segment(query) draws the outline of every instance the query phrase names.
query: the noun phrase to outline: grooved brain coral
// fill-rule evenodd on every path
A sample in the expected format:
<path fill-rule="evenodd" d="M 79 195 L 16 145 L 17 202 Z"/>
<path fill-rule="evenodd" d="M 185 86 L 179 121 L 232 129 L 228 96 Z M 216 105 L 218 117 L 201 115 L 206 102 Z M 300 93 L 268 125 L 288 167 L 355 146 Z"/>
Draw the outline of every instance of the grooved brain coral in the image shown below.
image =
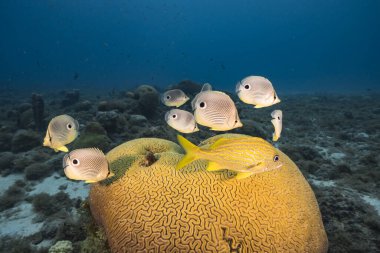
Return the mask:
<path fill-rule="evenodd" d="M 181 148 L 175 143 L 161 139 L 145 138 L 127 142 L 115 148 L 107 154 L 111 168 L 116 174 L 117 179 L 110 180 L 92 185 L 90 196 L 90 204 L 92 213 L 97 222 L 104 227 L 112 252 L 327 252 L 328 244 L 320 213 L 314 194 L 309 185 L 295 164 L 284 153 L 284 166 L 278 170 L 254 175 L 246 179 L 236 180 L 232 171 L 210 172 L 205 171 L 206 161 L 197 161 L 179 171 L 175 171 L 175 165 L 183 156 Z M 240 135 L 218 135 L 200 144 L 206 146 L 214 142 L 218 137 L 233 138 Z"/>

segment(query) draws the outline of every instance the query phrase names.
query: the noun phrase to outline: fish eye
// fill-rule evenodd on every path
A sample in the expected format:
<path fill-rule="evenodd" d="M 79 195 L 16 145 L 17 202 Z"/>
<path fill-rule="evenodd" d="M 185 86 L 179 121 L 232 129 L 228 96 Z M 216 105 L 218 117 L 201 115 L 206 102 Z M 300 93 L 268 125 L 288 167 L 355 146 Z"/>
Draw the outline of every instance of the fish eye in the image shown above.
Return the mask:
<path fill-rule="evenodd" d="M 279 160 L 279 156 L 277 155 L 275 155 L 273 159 L 274 162 L 277 162 Z"/>
<path fill-rule="evenodd" d="M 246 90 L 250 90 L 251 88 L 250 84 L 245 84 L 244 87 Z"/>
<path fill-rule="evenodd" d="M 172 97 L 168 95 L 166 97 L 167 101 L 168 100 Z"/>
<path fill-rule="evenodd" d="M 68 122 L 67 127 L 68 130 L 72 129 L 72 125 L 69 123 Z"/>
<path fill-rule="evenodd" d="M 80 163 L 78 159 L 74 159 L 73 158 L 72 163 L 74 166 L 78 166 Z"/>
<path fill-rule="evenodd" d="M 176 113 L 175 115 L 174 113 L 172 116 L 173 119 L 176 119 L 177 117 Z"/>
<path fill-rule="evenodd" d="M 278 120 L 280 120 L 280 117 L 278 115 Z"/>
<path fill-rule="evenodd" d="M 206 108 L 206 103 L 204 102 L 202 102 L 199 104 L 200 108 L 204 108 L 202 109 Z"/>
<path fill-rule="evenodd" d="M 275 100 L 277 98 L 275 94 L 274 97 Z"/>

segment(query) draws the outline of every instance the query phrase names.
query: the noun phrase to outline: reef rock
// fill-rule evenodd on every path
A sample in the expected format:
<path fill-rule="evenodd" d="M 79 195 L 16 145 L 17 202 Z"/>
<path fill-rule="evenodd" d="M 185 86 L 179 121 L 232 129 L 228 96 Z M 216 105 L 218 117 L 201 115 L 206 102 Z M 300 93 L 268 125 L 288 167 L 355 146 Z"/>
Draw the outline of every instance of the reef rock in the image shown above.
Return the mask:
<path fill-rule="evenodd" d="M 243 180 L 236 180 L 232 171 L 210 172 L 205 171 L 206 162 L 201 160 L 194 162 L 180 171 L 176 171 L 175 166 L 183 156 L 181 148 L 176 144 L 166 140 L 154 138 L 144 138 L 127 142 L 111 150 L 107 155 L 111 170 L 115 173 L 115 177 L 92 185 L 90 193 L 90 206 L 94 218 L 104 228 L 112 252 L 265 252 L 327 252 L 328 243 L 317 202 L 311 188 L 297 167 L 285 154 L 280 153 L 284 163 L 281 169 L 255 175 Z M 207 147 L 222 136 L 226 138 L 233 138 L 240 135 L 219 135 L 205 141 L 202 145 Z"/>
<path fill-rule="evenodd" d="M 153 117 L 159 104 L 159 94 L 157 90 L 152 86 L 148 85 L 142 85 L 137 88 L 135 92 L 137 95 L 139 104 L 139 108 L 142 114 L 147 117 Z"/>
<path fill-rule="evenodd" d="M 12 151 L 14 152 L 18 152 L 27 151 L 35 147 L 36 146 L 43 144 L 42 143 L 38 134 L 30 130 L 18 130 L 14 135 L 11 142 Z"/>
<path fill-rule="evenodd" d="M 54 244 L 49 250 L 48 253 L 72 253 L 73 251 L 73 247 L 72 242 L 65 240 L 61 241 L 59 241 Z"/>

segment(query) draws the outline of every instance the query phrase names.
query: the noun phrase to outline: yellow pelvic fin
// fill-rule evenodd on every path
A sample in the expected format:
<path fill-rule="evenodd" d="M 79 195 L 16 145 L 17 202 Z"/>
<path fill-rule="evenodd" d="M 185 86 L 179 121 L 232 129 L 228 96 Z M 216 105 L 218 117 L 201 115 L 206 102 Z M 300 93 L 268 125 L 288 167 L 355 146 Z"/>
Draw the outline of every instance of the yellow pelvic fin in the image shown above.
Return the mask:
<path fill-rule="evenodd" d="M 115 174 L 111 171 L 110 171 L 107 177 L 108 178 L 115 176 Z"/>
<path fill-rule="evenodd" d="M 262 108 L 266 106 L 260 105 L 255 105 L 254 108 Z"/>
<path fill-rule="evenodd" d="M 55 149 L 56 152 L 59 152 L 57 151 L 68 152 L 69 151 L 67 147 L 66 146 L 62 146 Z"/>
<path fill-rule="evenodd" d="M 273 141 L 277 141 L 279 138 L 277 135 L 273 134 L 273 138 L 272 139 Z"/>
<path fill-rule="evenodd" d="M 255 173 L 253 172 L 239 172 L 236 176 L 235 178 L 239 180 L 242 179 L 249 177 L 253 174 Z"/>
<path fill-rule="evenodd" d="M 177 164 L 176 169 L 179 170 L 181 169 L 190 163 L 198 159 L 196 156 L 200 148 L 195 145 L 182 136 L 181 135 L 177 135 L 177 139 L 179 143 L 183 148 L 186 152 L 185 156 L 183 157 L 181 161 Z"/>
<path fill-rule="evenodd" d="M 221 170 L 226 168 L 224 166 L 212 161 L 210 161 L 209 160 L 208 165 L 206 169 L 208 171 L 216 171 Z"/>
<path fill-rule="evenodd" d="M 86 180 L 85 183 L 96 183 L 98 181 L 90 180 Z"/>

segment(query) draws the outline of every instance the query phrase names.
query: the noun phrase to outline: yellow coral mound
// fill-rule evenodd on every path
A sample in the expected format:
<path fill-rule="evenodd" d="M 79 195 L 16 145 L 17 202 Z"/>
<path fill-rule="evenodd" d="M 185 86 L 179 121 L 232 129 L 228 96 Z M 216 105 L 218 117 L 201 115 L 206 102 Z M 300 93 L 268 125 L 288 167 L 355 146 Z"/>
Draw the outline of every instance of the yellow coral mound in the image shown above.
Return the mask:
<path fill-rule="evenodd" d="M 176 143 L 160 139 L 146 138 L 131 141 L 118 146 L 107 154 L 111 168 L 117 175 L 117 179 L 93 185 L 90 194 L 90 205 L 93 216 L 105 229 L 112 252 L 326 252 L 328 244 L 320 213 L 314 194 L 307 182 L 294 163 L 284 154 L 284 166 L 278 170 L 254 175 L 244 180 L 236 180 L 233 173 L 226 171 L 212 173 L 205 170 L 206 162 L 197 161 L 180 171 L 175 170 L 176 163 L 183 157 L 181 149 Z M 240 135 L 219 135 L 205 141 L 202 145 L 208 146 L 221 136 L 232 138 Z"/>

